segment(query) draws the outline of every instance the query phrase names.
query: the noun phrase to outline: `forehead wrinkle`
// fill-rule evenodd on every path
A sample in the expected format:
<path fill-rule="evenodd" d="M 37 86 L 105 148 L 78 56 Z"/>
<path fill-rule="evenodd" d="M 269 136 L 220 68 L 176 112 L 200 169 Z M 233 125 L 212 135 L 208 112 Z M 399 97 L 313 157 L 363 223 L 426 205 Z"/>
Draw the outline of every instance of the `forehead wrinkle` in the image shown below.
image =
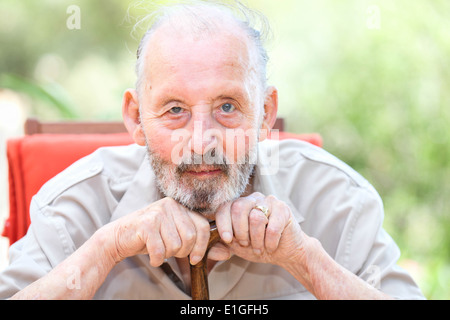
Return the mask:
<path fill-rule="evenodd" d="M 151 82 L 158 78 L 159 74 L 166 74 L 176 80 L 183 82 L 189 82 L 197 80 L 202 80 L 203 76 L 213 72 L 217 73 L 216 77 L 221 77 L 223 74 L 223 80 L 246 80 L 243 82 L 253 82 L 252 75 L 256 73 L 255 68 L 249 62 L 249 53 L 248 47 L 243 39 L 232 35 L 225 35 L 219 38 L 214 38 L 195 42 L 190 39 L 178 38 L 173 35 L 166 36 L 163 32 L 154 36 L 150 43 L 152 48 L 147 52 L 146 61 L 145 84 L 149 89 L 152 84 Z M 169 70 L 169 74 L 164 72 Z M 205 52 L 207 50 L 211 52 Z"/>
<path fill-rule="evenodd" d="M 241 48 L 240 53 L 237 57 L 241 66 L 243 66 L 243 71 L 257 75 L 258 71 L 258 66 L 257 50 L 251 42 L 243 29 L 233 17 L 228 17 L 225 23 L 213 23 L 207 28 L 199 28 L 192 24 L 190 20 L 183 19 L 177 20 L 174 16 L 163 23 L 154 30 L 147 41 L 147 44 L 143 53 L 144 57 L 144 75 L 148 74 L 149 69 L 156 69 L 164 63 L 169 64 L 172 62 L 166 58 L 172 53 L 179 51 L 188 51 L 190 48 L 182 48 L 181 43 L 194 45 L 202 41 L 211 41 L 211 47 L 213 48 L 215 40 L 221 37 L 224 39 L 232 39 L 233 44 Z M 157 56 L 158 49 L 163 49 L 161 45 L 171 40 L 175 43 Z M 216 14 L 217 20 L 223 22 L 223 12 Z M 235 66 L 235 59 L 227 62 L 230 66 Z M 189 58 L 189 53 L 184 55 Z"/>

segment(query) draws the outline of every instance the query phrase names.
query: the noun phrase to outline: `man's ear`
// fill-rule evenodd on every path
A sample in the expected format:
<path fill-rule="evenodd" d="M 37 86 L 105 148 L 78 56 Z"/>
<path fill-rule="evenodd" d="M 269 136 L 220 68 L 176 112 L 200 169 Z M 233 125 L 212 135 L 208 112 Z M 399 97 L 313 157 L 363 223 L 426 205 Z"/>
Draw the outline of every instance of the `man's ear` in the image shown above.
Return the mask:
<path fill-rule="evenodd" d="M 147 145 L 146 144 L 145 136 L 140 123 L 140 112 L 138 96 L 136 89 L 127 89 L 124 93 L 122 103 L 122 112 L 123 120 L 128 132 L 132 137 L 136 144 L 143 146 Z"/>
<path fill-rule="evenodd" d="M 267 88 L 265 93 L 264 108 L 264 115 L 260 133 L 259 141 L 265 140 L 269 134 L 270 131 L 274 125 L 277 117 L 278 103 L 278 92 L 276 88 L 272 86 Z"/>

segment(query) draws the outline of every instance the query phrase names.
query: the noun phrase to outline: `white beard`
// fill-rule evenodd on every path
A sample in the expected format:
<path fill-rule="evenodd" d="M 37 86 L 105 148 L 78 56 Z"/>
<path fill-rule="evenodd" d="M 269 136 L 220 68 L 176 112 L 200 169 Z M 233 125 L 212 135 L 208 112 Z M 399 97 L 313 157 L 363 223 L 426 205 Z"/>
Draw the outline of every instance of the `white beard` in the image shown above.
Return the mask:
<path fill-rule="evenodd" d="M 147 146 L 150 163 L 155 173 L 158 187 L 165 196 L 170 197 L 189 209 L 210 218 L 223 203 L 236 199 L 244 193 L 255 166 L 250 160 L 256 151 L 256 146 L 240 161 L 235 164 L 226 164 L 226 160 L 223 158 L 213 164 L 210 159 L 214 159 L 214 150 L 211 158 L 210 152 L 202 157 L 196 154 L 187 159 L 182 160 L 181 164 L 177 165 L 171 162 L 162 159 Z M 223 172 L 218 176 L 206 179 L 196 179 L 184 172 L 207 165 L 209 170 L 216 170 L 220 169 Z"/>

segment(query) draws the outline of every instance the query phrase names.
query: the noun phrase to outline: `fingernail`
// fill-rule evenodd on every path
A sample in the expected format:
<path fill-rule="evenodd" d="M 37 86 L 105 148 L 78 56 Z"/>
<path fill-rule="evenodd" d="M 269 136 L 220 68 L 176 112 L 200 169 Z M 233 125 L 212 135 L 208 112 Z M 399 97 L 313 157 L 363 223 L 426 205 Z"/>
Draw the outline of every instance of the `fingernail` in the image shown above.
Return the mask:
<path fill-rule="evenodd" d="M 239 241 L 239 244 L 243 247 L 247 247 L 248 245 L 248 241 Z"/>
<path fill-rule="evenodd" d="M 255 249 L 253 250 L 255 254 L 259 256 L 260 254 L 261 256 L 261 250 L 259 249 Z"/>
<path fill-rule="evenodd" d="M 232 240 L 232 236 L 229 232 L 225 232 L 222 234 L 222 238 L 226 243 L 230 243 Z"/>
<path fill-rule="evenodd" d="M 197 263 L 201 261 L 202 257 L 198 256 L 192 256 L 194 257 L 190 257 L 190 262 L 192 265 L 196 265 Z"/>

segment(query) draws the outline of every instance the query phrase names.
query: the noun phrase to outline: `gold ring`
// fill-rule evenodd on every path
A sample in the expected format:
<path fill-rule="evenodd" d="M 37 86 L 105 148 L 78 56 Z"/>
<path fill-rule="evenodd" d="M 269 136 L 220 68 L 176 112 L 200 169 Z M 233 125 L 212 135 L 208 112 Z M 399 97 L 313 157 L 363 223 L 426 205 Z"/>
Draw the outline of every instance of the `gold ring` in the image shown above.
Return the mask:
<path fill-rule="evenodd" d="M 253 208 L 259 210 L 264 213 L 264 215 L 268 218 L 270 214 L 270 212 L 268 208 L 268 207 L 262 205 L 258 205 Z"/>

